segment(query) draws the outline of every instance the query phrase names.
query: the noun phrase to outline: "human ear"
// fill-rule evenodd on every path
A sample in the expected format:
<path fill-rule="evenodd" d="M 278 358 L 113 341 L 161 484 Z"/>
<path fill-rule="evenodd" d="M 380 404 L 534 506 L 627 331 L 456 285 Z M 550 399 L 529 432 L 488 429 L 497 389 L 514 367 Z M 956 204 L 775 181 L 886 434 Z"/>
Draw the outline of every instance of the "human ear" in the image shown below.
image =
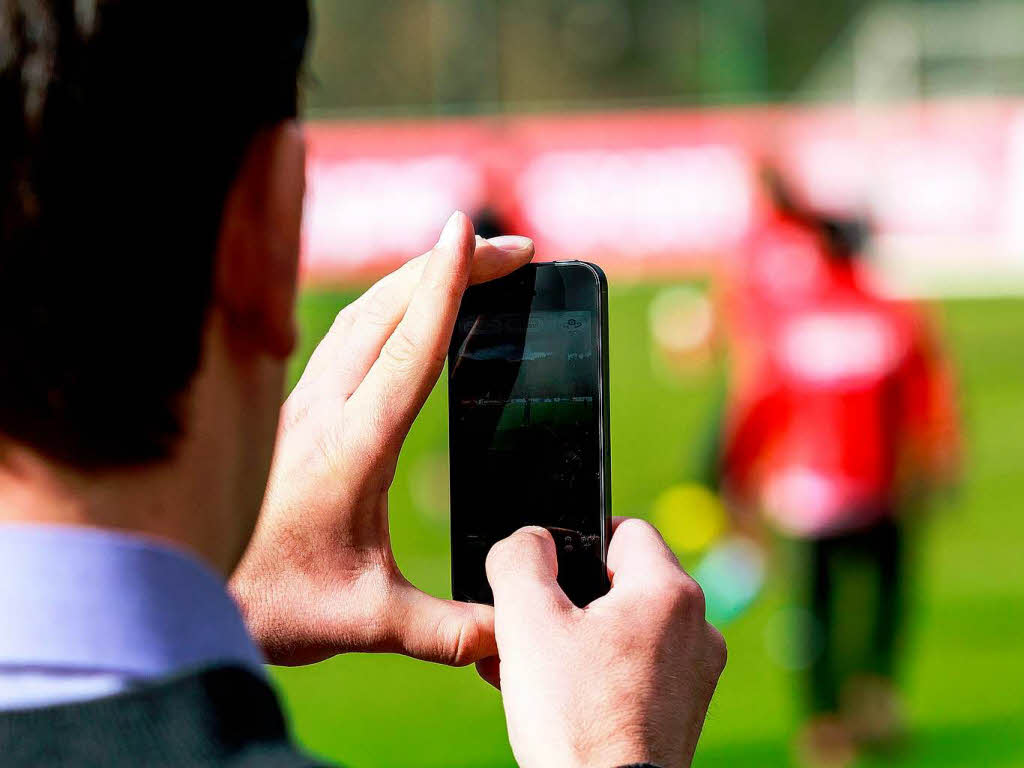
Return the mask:
<path fill-rule="evenodd" d="M 305 143 L 301 128 L 296 121 L 287 121 L 262 129 L 251 141 L 225 203 L 216 257 L 214 288 L 214 302 L 226 316 L 229 332 L 234 338 L 275 357 L 286 358 L 294 349 L 297 334 L 294 316 L 305 176 Z"/>

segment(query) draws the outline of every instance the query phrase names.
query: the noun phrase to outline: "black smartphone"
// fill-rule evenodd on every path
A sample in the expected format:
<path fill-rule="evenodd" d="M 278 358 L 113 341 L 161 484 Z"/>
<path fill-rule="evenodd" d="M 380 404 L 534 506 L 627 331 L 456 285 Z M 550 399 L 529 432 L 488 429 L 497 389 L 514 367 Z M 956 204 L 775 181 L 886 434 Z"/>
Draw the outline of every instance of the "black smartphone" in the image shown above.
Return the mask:
<path fill-rule="evenodd" d="M 558 553 L 558 581 L 569 598 L 581 607 L 609 591 L 606 557 L 611 528 L 608 362 L 607 281 L 599 267 L 580 261 L 529 264 L 505 277 L 469 288 L 464 296 L 449 349 L 448 364 L 452 585 L 454 599 L 492 604 L 493 596 L 485 574 L 485 557 L 493 544 L 525 525 L 545 526 L 553 535 Z"/>

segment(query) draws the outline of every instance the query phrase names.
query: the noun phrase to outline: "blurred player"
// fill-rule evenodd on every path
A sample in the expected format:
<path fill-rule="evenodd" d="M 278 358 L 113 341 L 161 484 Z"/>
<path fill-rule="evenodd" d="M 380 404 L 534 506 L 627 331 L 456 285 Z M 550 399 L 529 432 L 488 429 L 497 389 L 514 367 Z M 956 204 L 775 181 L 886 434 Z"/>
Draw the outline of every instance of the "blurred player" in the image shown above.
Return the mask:
<path fill-rule="evenodd" d="M 804 759 L 815 765 L 846 765 L 859 747 L 891 745 L 901 733 L 900 711 L 893 684 L 904 609 L 904 531 L 912 502 L 921 499 L 923 490 L 950 479 L 956 467 L 957 440 L 951 378 L 919 309 L 874 295 L 858 281 L 859 227 L 816 219 L 791 206 L 781 210 L 751 242 L 749 269 L 732 304 L 732 333 L 740 358 L 728 413 L 722 457 L 723 486 L 733 508 L 761 518 L 804 551 L 806 570 L 803 586 L 811 618 L 802 638 L 810 664 L 807 684 L 811 717 L 800 740 Z"/>
<path fill-rule="evenodd" d="M 810 218 L 772 167 L 763 167 L 759 174 L 755 224 L 716 282 L 716 303 L 729 349 L 730 373 L 730 395 L 734 397 L 746 391 L 759 371 L 764 353 L 765 328 L 782 313 L 821 292 L 828 278 L 827 244 L 818 222 Z"/>
<path fill-rule="evenodd" d="M 719 626 L 738 617 L 755 601 L 763 583 L 764 562 L 762 532 L 755 515 L 734 514 L 728 526 L 720 497 L 722 474 L 721 459 L 727 412 L 733 412 L 755 386 L 764 355 L 766 324 L 785 310 L 819 291 L 827 276 L 825 245 L 816 222 L 810 222 L 776 172 L 769 165 L 760 169 L 755 197 L 756 226 L 716 276 L 712 301 L 697 286 L 677 286 L 661 291 L 651 305 L 650 320 L 657 374 L 677 377 L 728 369 L 728 382 L 714 374 L 716 392 L 705 428 L 700 431 L 695 471 L 686 472 L 696 481 L 669 486 L 657 497 L 650 514 L 677 553 L 702 558 L 692 571 L 706 593 L 708 617 Z"/>

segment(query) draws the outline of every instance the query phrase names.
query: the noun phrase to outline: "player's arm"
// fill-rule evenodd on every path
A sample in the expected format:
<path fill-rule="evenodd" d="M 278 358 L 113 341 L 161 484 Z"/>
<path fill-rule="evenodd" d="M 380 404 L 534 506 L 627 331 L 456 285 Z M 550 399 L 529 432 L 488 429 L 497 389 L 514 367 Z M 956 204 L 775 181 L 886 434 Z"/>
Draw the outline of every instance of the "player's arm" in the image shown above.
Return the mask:
<path fill-rule="evenodd" d="M 780 412 L 781 394 L 775 387 L 764 386 L 739 398 L 732 405 L 727 414 L 721 461 L 722 471 L 722 486 L 732 508 L 744 510 L 754 507 L 757 502 L 757 470 L 767 448 L 773 425 Z"/>
<path fill-rule="evenodd" d="M 935 335 L 921 318 L 901 379 L 901 411 L 904 421 L 904 472 L 915 487 L 939 488 L 953 486 L 959 476 L 962 450 L 954 371 L 950 362 L 942 353 Z"/>

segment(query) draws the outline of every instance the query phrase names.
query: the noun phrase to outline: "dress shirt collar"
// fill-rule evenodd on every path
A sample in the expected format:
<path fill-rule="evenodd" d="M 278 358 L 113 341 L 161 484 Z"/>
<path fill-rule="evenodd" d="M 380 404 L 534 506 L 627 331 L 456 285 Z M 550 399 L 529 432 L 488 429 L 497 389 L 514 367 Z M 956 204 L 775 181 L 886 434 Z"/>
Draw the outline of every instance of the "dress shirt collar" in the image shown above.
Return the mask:
<path fill-rule="evenodd" d="M 146 680 L 217 664 L 239 664 L 261 672 L 262 656 L 249 636 L 239 612 L 219 576 L 193 556 L 166 543 L 133 534 L 85 527 L 0 524 L 0 668 L 63 669 L 74 672 L 107 672 L 134 680 Z"/>

